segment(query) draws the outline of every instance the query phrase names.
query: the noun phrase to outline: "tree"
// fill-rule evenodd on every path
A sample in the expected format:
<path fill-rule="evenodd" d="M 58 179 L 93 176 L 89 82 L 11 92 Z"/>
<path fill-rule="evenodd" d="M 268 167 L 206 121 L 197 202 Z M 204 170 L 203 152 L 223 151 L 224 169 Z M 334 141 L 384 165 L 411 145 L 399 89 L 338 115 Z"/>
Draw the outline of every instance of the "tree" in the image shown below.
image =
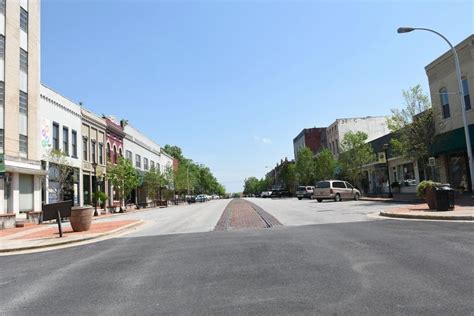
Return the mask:
<path fill-rule="evenodd" d="M 298 180 L 300 185 L 309 185 L 314 184 L 315 180 L 315 170 L 314 157 L 312 151 L 308 147 L 304 147 L 298 151 L 298 152 L 295 164 L 295 169 Z"/>
<path fill-rule="evenodd" d="M 339 161 L 344 171 L 349 177 L 354 185 L 359 186 L 363 176 L 362 169 L 364 165 L 374 161 L 375 155 L 370 144 L 366 143 L 368 137 L 366 133 L 360 131 L 356 132 L 349 131 L 344 136 L 341 145 L 342 152 L 339 156 Z"/>
<path fill-rule="evenodd" d="M 48 169 L 50 183 L 49 190 L 53 191 L 58 201 L 64 201 L 64 192 L 69 192 L 73 190 L 73 180 L 72 178 L 74 171 L 68 160 L 66 155 L 60 150 L 51 150 L 47 155 L 46 159 L 49 163 L 49 171 Z"/>
<path fill-rule="evenodd" d="M 403 92 L 403 96 L 405 100 L 405 108 L 401 110 L 397 109 L 392 109 L 392 115 L 387 121 L 389 129 L 394 133 L 394 137 L 391 141 L 392 151 L 398 155 L 417 161 L 421 166 L 426 176 L 428 174 L 427 169 L 428 158 L 431 156 L 431 149 L 434 142 L 434 136 L 435 132 L 434 123 L 433 110 L 428 96 L 424 94 L 420 85 L 417 85 Z"/>
<path fill-rule="evenodd" d="M 252 194 L 257 194 L 258 192 L 259 180 L 255 177 L 251 177 L 247 179 L 245 179 L 244 184 L 244 189 L 243 193 L 247 195 Z"/>
<path fill-rule="evenodd" d="M 179 161 L 180 164 L 186 159 L 183 154 L 181 148 L 177 146 L 166 144 L 163 148 L 164 151 L 171 156 Z"/>
<path fill-rule="evenodd" d="M 161 190 L 164 185 L 165 179 L 155 167 L 151 167 L 149 171 L 145 174 L 144 179 L 144 183 L 146 187 L 148 197 L 152 199 L 153 201 L 157 200 L 161 197 L 160 194 Z"/>
<path fill-rule="evenodd" d="M 334 175 L 337 163 L 337 162 L 333 155 L 329 149 L 324 149 L 316 155 L 314 165 L 315 163 L 315 172 L 317 181 L 331 179 Z"/>
<path fill-rule="evenodd" d="M 139 183 L 139 177 L 137 171 L 129 160 L 123 157 L 119 156 L 116 164 L 109 163 L 107 167 L 107 177 L 111 182 L 114 187 L 117 191 L 121 202 L 121 209 L 124 204 L 126 196 L 130 194 L 134 189 L 138 187 Z"/>
<path fill-rule="evenodd" d="M 285 161 L 279 173 L 279 176 L 282 180 L 285 185 L 287 190 L 291 193 L 295 193 L 295 190 L 297 185 L 297 181 L 296 168 L 295 164 L 291 162 Z"/>

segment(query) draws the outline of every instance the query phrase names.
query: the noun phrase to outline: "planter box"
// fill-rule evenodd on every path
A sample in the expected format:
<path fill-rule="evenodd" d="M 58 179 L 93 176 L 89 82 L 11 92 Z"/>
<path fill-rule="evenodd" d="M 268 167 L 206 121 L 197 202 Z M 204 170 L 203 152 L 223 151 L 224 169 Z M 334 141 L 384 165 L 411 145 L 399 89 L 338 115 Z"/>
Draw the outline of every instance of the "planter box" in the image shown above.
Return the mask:
<path fill-rule="evenodd" d="M 94 212 L 94 208 L 90 207 L 77 207 L 71 209 L 70 223 L 72 228 L 74 232 L 88 231 L 90 228 Z"/>
<path fill-rule="evenodd" d="M 41 223 L 42 213 L 41 211 L 29 211 L 31 212 L 27 212 L 27 218 L 28 222 L 33 223 L 39 224 Z"/>
<path fill-rule="evenodd" d="M 425 198 L 429 208 L 432 209 L 436 209 L 436 197 L 435 188 L 434 187 L 426 189 Z"/>
<path fill-rule="evenodd" d="M 16 227 L 16 214 L 0 214 L 0 230 L 3 229 L 12 228 Z"/>

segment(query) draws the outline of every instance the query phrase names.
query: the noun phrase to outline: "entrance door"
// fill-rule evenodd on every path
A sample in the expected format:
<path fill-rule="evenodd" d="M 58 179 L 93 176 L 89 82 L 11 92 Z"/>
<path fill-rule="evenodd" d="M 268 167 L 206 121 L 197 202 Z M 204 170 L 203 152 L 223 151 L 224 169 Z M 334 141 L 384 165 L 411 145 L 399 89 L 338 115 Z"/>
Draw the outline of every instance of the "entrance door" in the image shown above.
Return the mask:
<path fill-rule="evenodd" d="M 33 209 L 33 175 L 19 174 L 19 210 L 22 211 L 32 211 Z"/>

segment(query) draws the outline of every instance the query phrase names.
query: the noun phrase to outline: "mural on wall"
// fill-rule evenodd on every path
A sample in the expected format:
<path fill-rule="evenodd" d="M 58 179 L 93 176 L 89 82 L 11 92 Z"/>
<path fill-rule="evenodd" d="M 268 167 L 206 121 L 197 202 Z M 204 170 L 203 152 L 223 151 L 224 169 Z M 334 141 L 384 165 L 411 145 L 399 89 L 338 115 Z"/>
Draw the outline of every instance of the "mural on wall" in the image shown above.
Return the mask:
<path fill-rule="evenodd" d="M 50 121 L 46 119 L 42 119 L 41 123 L 40 136 L 40 143 L 42 148 L 46 151 L 50 149 L 51 145 L 51 135 L 50 137 L 51 131 L 51 123 Z"/>

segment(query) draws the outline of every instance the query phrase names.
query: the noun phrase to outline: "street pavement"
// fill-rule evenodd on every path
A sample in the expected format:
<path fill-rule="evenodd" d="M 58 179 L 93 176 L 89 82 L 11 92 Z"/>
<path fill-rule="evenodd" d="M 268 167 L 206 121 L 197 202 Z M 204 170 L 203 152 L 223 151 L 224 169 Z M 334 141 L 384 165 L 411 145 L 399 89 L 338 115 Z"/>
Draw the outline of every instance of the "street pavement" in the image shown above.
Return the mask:
<path fill-rule="evenodd" d="M 357 201 L 349 200 L 340 202 L 328 201 L 319 202 L 307 199 L 299 200 L 295 198 L 277 198 L 273 199 L 267 198 L 247 198 L 247 200 L 253 202 L 278 219 L 283 225 L 290 226 L 294 226 L 316 224 L 341 223 L 375 220 L 377 218 L 366 216 L 369 214 L 378 214 L 381 210 L 403 207 L 406 204 L 394 202 L 389 203 L 382 201 Z"/>
<path fill-rule="evenodd" d="M 336 211 L 314 212 L 325 218 L 320 221 L 307 215 L 312 208 L 311 201 L 289 201 L 285 203 L 300 203 L 305 221 L 316 221 L 319 225 L 283 226 L 269 228 L 222 231 L 211 231 L 229 200 L 140 212 L 122 217 L 135 216 L 155 222 L 138 233 L 91 244 L 47 252 L 0 257 L 1 272 L 0 277 L 0 314 L 165 314 L 184 315 L 287 314 L 374 315 L 413 314 L 474 315 L 474 227 L 472 223 L 393 220 L 389 219 L 362 221 L 364 207 L 359 208 L 351 202 L 327 203 L 327 207 L 342 207 Z M 265 209 L 284 224 L 289 222 L 291 209 L 286 211 L 274 207 Z M 322 224 L 334 217 L 333 222 L 342 221 L 343 212 L 354 213 L 347 215 L 354 219 L 343 223 Z M 202 231 L 198 233 L 166 234 L 174 231 Z M 274 204 L 269 200 L 261 203 Z"/>

